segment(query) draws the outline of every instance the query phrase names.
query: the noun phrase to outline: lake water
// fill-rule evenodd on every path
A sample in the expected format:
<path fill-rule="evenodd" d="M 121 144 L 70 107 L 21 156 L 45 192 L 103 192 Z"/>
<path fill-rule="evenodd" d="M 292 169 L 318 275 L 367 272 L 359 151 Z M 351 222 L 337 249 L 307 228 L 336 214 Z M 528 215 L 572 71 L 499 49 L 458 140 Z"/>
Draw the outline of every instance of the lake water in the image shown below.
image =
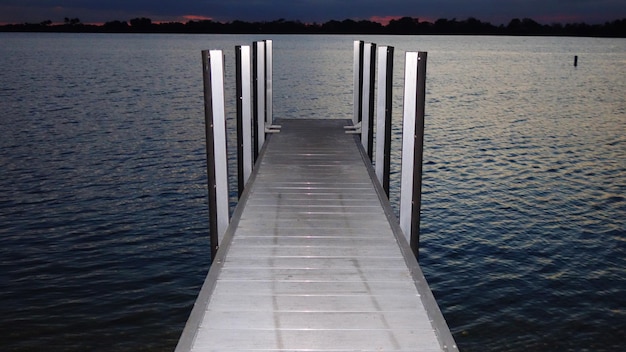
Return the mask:
<path fill-rule="evenodd" d="M 397 205 L 404 50 L 428 51 L 426 125 L 420 262 L 445 317 L 462 351 L 612 351 L 626 348 L 626 70 L 626 39 L 582 38 L 411 36 L 296 36 L 29 34 L 0 34 L 0 351 L 169 351 L 174 348 L 210 264 L 200 49 L 223 49 L 226 53 L 229 115 L 234 113 L 234 46 L 268 38 L 274 40 L 274 116 L 294 118 L 352 118 L 352 41 L 359 39 L 395 46 L 393 204 Z"/>

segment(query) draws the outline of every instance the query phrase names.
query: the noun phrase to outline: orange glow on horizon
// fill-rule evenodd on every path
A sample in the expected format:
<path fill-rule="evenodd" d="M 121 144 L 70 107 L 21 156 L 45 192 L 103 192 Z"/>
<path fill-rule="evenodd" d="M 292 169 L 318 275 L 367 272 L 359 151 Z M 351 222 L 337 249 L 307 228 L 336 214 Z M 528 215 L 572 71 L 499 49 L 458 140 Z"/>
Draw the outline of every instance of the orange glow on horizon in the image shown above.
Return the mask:
<path fill-rule="evenodd" d="M 531 18 L 539 23 L 550 24 L 556 23 L 565 24 L 570 23 L 585 22 L 582 16 L 578 15 L 567 15 L 563 14 L 564 15 L 541 16 L 536 18 L 537 19 Z"/>
<path fill-rule="evenodd" d="M 411 17 L 409 16 L 371 16 L 369 19 L 370 21 L 379 23 L 383 25 L 383 26 L 387 26 L 391 20 L 398 20 L 404 17 Z M 426 22 L 435 23 L 433 22 L 435 21 L 430 18 L 418 17 L 419 22 Z"/>
<path fill-rule="evenodd" d="M 214 19 L 211 17 L 204 16 L 198 15 L 185 15 L 181 17 L 189 21 L 199 21 L 208 20 L 212 21 Z"/>
<path fill-rule="evenodd" d="M 391 20 L 397 20 L 403 17 L 404 16 L 373 16 L 369 18 L 370 21 L 379 23 L 385 26 L 388 25 Z"/>

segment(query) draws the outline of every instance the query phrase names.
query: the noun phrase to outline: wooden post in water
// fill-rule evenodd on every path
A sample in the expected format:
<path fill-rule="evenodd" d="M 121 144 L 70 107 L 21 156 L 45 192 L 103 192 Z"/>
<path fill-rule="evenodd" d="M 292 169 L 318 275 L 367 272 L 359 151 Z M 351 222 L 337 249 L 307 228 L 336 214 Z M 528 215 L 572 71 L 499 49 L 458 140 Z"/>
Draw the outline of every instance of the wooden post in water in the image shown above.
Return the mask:
<path fill-rule="evenodd" d="M 245 186 L 252 172 L 252 113 L 252 84 L 250 46 L 236 46 L 235 50 L 236 54 L 236 78 L 237 126 L 238 184 L 238 196 L 241 197 Z"/>
<path fill-rule="evenodd" d="M 419 237 L 421 198 L 423 150 L 426 70 L 427 52 L 406 52 L 403 125 L 402 171 L 401 180 L 400 226 L 410 244 L 412 250 L 417 259 L 419 252 Z"/>
<path fill-rule="evenodd" d="M 392 105 L 393 73 L 393 62 L 394 48 L 391 46 L 382 46 L 378 48 L 377 64 L 378 68 L 377 83 L 377 103 L 376 126 L 376 139 L 375 168 L 377 177 L 381 183 L 389 199 L 390 173 L 390 157 L 391 135 Z"/>
<path fill-rule="evenodd" d="M 224 58 L 221 50 L 204 50 L 202 53 L 204 92 L 206 141 L 208 188 L 210 224 L 210 235 L 211 255 L 214 259 L 229 223 L 228 179 L 225 108 L 224 85 Z"/>
<path fill-rule="evenodd" d="M 574 67 L 577 67 L 578 63 L 578 58 L 577 54 L 574 58 Z"/>

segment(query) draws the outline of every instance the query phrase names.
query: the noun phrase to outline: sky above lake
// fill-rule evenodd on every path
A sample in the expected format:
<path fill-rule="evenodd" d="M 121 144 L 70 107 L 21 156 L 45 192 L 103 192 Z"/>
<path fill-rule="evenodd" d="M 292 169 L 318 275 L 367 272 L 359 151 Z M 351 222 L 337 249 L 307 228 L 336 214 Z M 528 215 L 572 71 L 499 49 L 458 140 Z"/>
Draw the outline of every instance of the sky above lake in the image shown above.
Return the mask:
<path fill-rule="evenodd" d="M 385 24 L 391 19 L 407 16 L 431 22 L 441 18 L 463 20 L 471 17 L 497 25 L 504 24 L 515 18 L 530 18 L 543 24 L 584 22 L 594 24 L 626 18 L 626 0 L 620 0 L 52 0 L 0 0 L 0 23 L 38 23 L 48 20 L 61 24 L 65 18 L 78 18 L 83 23 L 102 23 L 115 20 L 127 21 L 133 18 L 146 17 L 156 22 L 183 22 L 206 19 L 222 22 L 237 20 L 250 21 L 296 20 L 309 23 L 348 19 L 377 21 Z"/>

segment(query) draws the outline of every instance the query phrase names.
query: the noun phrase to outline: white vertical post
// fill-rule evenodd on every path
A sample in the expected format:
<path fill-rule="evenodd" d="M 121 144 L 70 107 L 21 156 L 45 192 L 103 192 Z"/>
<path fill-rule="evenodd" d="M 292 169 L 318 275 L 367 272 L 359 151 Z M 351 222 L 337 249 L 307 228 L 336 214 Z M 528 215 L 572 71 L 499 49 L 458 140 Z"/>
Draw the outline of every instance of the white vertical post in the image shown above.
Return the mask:
<path fill-rule="evenodd" d="M 403 126 L 403 138 L 402 161 L 400 216 L 400 225 L 416 257 L 418 257 L 422 175 L 425 98 L 425 83 L 427 52 L 407 52 L 406 57 Z"/>
<path fill-rule="evenodd" d="M 390 46 L 383 46 L 378 48 L 377 63 L 378 70 L 377 77 L 377 94 L 376 127 L 375 169 L 377 177 L 382 185 L 389 198 L 390 151 L 391 135 L 392 101 L 393 75 L 393 58 L 394 48 Z"/>
<path fill-rule="evenodd" d="M 210 219 L 211 227 L 211 250 L 213 257 L 222 240 L 229 223 L 228 178 L 227 171 L 226 128 L 224 82 L 224 62 L 222 50 L 202 51 L 205 106 L 205 121 L 207 144 L 207 165 Z"/>
<path fill-rule="evenodd" d="M 273 125 L 273 44 L 272 40 L 265 40 L 265 46 L 266 68 L 266 127 L 269 128 Z"/>
<path fill-rule="evenodd" d="M 236 46 L 236 79 L 237 101 L 237 138 L 238 144 L 237 148 L 238 172 L 238 191 L 239 197 L 243 192 L 244 188 L 251 174 L 252 168 L 252 109 L 251 96 L 252 92 L 251 59 L 250 46 Z"/>
<path fill-rule="evenodd" d="M 367 154 L 371 156 L 371 152 L 368 147 L 369 143 L 368 137 L 370 125 L 369 126 L 370 106 L 370 97 L 373 93 L 370 89 L 370 81 L 374 79 L 371 75 L 372 55 L 372 43 L 364 43 L 363 60 L 363 64 L 362 68 L 363 72 L 362 88 L 363 90 L 361 108 L 362 113 L 361 128 L 361 142 Z"/>
<path fill-rule="evenodd" d="M 417 90 L 417 59 L 418 57 L 416 52 L 407 52 L 405 55 L 405 69 L 403 107 L 403 131 L 402 144 L 401 179 L 400 214 L 400 226 L 407 240 L 410 240 L 411 229 L 412 193 L 413 181 L 412 177 L 413 173 L 413 154 L 415 139 L 415 114 Z"/>
<path fill-rule="evenodd" d="M 246 183 L 250 176 L 253 168 L 252 153 L 252 83 L 251 60 L 251 52 L 249 46 L 242 46 L 241 50 L 242 58 L 242 81 L 243 127 L 242 131 L 243 145 L 243 165 L 244 183 Z"/>
<path fill-rule="evenodd" d="M 354 41 L 353 66 L 353 125 L 356 126 L 361 120 L 361 111 L 362 87 L 363 89 L 362 82 L 363 72 L 362 68 L 363 52 L 364 41 Z"/>
<path fill-rule="evenodd" d="M 256 104 L 255 119 L 256 125 L 255 138 L 257 143 L 255 147 L 256 152 L 255 157 L 261 149 L 265 141 L 266 98 L 265 91 L 266 87 L 265 72 L 265 43 L 262 41 L 258 41 L 254 43 L 255 47 L 255 57 L 256 61 L 255 72 L 255 106 Z"/>

